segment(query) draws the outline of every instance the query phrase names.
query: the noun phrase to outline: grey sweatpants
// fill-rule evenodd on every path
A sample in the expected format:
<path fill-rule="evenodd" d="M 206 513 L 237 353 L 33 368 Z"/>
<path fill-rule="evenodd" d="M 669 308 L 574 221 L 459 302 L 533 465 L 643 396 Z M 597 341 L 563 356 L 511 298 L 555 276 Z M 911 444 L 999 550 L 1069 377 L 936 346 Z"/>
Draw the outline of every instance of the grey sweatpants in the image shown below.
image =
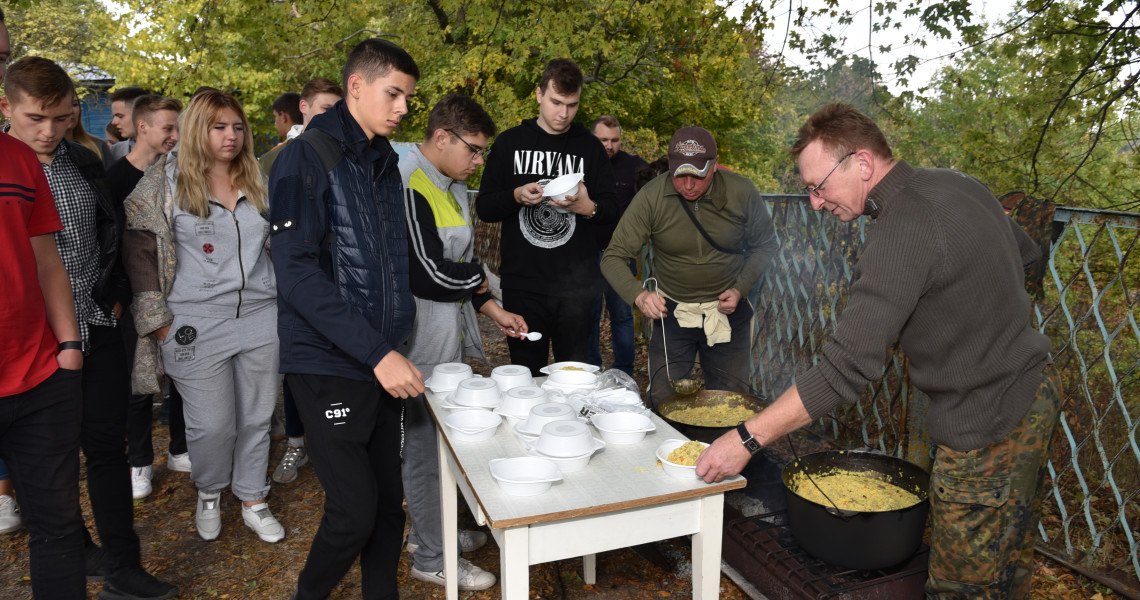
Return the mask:
<path fill-rule="evenodd" d="M 276 330 L 277 309 L 274 305 L 240 318 L 212 318 L 176 315 L 166 338 L 161 344 L 162 358 L 166 372 L 175 382 L 184 400 L 187 444 L 192 464 L 191 476 L 200 492 L 215 493 L 231 485 L 234 495 L 245 502 L 264 499 L 269 492 L 268 471 L 271 417 L 279 390 L 279 343 Z"/>
<path fill-rule="evenodd" d="M 419 545 L 413 556 L 413 565 L 420 571 L 433 573 L 444 568 L 437 435 L 436 425 L 430 414 L 426 399 L 421 396 L 405 400 L 405 440 L 402 476 L 405 497 L 413 529 L 410 541 Z"/>

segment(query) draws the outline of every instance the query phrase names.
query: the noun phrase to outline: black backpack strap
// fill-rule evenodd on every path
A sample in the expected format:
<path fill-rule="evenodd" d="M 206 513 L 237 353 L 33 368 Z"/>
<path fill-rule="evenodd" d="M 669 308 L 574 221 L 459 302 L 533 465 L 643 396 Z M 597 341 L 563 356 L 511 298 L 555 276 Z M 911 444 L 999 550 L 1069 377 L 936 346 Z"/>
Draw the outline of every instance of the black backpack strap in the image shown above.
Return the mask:
<path fill-rule="evenodd" d="M 317 153 L 321 161 L 323 169 L 327 172 L 332 170 L 344 156 L 344 152 L 341 142 L 323 130 L 317 129 L 307 129 L 295 139 L 298 141 L 302 140 L 309 144 Z"/>
<path fill-rule="evenodd" d="M 688 203 L 682 196 L 678 195 L 678 199 L 689 218 L 697 229 L 713 248 L 721 252 L 728 254 L 744 255 L 745 253 L 743 249 L 730 250 L 723 247 L 713 240 L 697 219 L 688 205 Z"/>

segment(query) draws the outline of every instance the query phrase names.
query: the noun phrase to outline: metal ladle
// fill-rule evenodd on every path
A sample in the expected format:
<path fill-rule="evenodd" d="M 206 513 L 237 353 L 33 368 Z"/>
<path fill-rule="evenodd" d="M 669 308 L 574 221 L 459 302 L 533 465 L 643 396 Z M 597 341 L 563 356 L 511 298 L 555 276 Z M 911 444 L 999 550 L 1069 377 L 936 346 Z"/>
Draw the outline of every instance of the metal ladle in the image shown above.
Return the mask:
<path fill-rule="evenodd" d="M 704 388 L 704 382 L 699 380 L 691 379 L 687 378 L 674 381 L 669 368 L 669 354 L 667 348 L 667 339 L 666 339 L 664 322 L 662 320 L 662 329 L 661 333 L 666 362 L 665 368 L 667 378 L 672 388 L 676 394 L 683 395 L 690 395 L 695 394 Z M 658 283 L 655 277 L 651 277 L 643 280 L 643 289 L 649 289 L 648 285 L 651 280 L 653 283 L 653 291 L 658 297 L 663 299 L 659 289 Z"/>

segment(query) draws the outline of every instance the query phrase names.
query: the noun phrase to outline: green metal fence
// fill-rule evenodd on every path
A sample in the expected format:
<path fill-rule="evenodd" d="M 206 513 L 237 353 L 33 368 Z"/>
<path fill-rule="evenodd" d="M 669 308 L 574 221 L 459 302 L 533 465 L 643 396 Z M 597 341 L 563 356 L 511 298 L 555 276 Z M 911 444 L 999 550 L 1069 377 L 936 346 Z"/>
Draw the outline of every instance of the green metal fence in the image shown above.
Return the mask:
<path fill-rule="evenodd" d="M 1037 327 L 1052 338 L 1054 362 L 1064 380 L 1066 396 L 1063 417 L 1051 447 L 1047 493 L 1040 531 L 1044 548 L 1092 571 L 1135 584 L 1140 566 L 1138 558 L 1140 514 L 1140 403 L 1135 385 L 1140 378 L 1140 331 L 1134 310 L 1140 298 L 1140 257 L 1132 258 L 1140 239 L 1140 215 L 1058 207 L 1052 221 L 1054 232 L 1043 288 L 1034 305 Z M 775 398 L 812 364 L 844 305 L 854 262 L 873 223 L 863 218 L 848 224 L 811 210 L 806 195 L 764 195 L 782 244 L 756 297 L 756 335 L 753 350 L 753 384 L 764 396 Z M 924 428 L 929 399 L 910 384 L 906 357 L 894 350 L 887 357 L 882 378 L 870 384 L 860 403 L 837 408 L 833 418 L 812 425 L 847 447 L 871 447 L 929 466 L 932 448 Z M 495 269 L 498 263 L 498 225 L 477 225 L 477 254 Z"/>

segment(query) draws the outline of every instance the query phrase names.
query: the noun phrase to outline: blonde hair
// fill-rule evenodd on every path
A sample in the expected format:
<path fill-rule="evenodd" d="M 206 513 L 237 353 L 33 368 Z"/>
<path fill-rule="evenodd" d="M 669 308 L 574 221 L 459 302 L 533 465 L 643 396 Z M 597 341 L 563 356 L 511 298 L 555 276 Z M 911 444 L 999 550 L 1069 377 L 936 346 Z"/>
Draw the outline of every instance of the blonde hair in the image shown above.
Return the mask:
<path fill-rule="evenodd" d="M 239 102 L 231 95 L 220 91 L 213 90 L 203 92 L 194 97 L 186 111 L 181 115 L 179 127 L 181 136 L 177 159 L 176 193 L 179 207 L 200 218 L 205 218 L 209 213 L 210 192 L 208 175 L 215 160 L 209 145 L 209 132 L 222 110 L 232 109 L 240 118 L 243 128 L 243 145 L 238 155 L 230 162 L 229 173 L 232 184 L 243 192 L 247 200 L 251 201 L 256 209 L 263 214 L 268 214 L 268 196 L 266 184 L 254 154 L 252 135 L 248 120 Z"/>
<path fill-rule="evenodd" d="M 103 159 L 103 150 L 96 138 L 88 133 L 83 126 L 82 121 L 82 104 L 79 104 L 80 108 L 80 114 L 70 132 L 70 139 L 75 142 L 78 143 L 91 150 L 101 159 Z M 74 101 L 78 103 L 78 98 Z"/>

